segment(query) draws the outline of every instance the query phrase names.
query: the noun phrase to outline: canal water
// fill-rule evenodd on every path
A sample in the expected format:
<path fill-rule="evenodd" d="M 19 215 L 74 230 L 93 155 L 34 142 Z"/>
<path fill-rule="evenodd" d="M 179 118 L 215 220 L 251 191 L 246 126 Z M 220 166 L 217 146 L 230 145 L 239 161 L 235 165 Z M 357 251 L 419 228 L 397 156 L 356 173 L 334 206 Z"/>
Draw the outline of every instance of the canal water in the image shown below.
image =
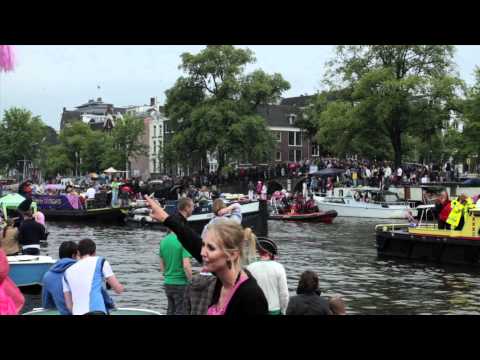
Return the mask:
<path fill-rule="evenodd" d="M 294 296 L 300 274 L 306 270 L 312 270 L 319 274 L 322 291 L 325 296 L 341 295 L 345 300 L 349 314 L 393 314 L 398 315 L 421 314 L 480 314 L 480 272 L 468 268 L 442 267 L 420 263 L 379 259 L 376 254 L 374 230 L 376 224 L 387 221 L 379 219 L 336 218 L 333 224 L 309 224 L 269 221 L 270 237 L 278 242 L 279 260 L 286 268 L 290 294 Z M 49 222 L 48 227 L 49 234 L 48 243 L 43 246 L 42 253 L 57 258 L 60 242 L 68 240 L 78 241 L 83 238 L 93 238 L 97 244 L 97 253 L 108 258 L 115 273 L 127 290 L 121 295 L 112 295 L 118 307 L 141 307 L 166 313 L 167 303 L 157 255 L 159 242 L 164 234 L 159 231 L 118 226 L 67 224 Z M 40 306 L 40 295 L 27 294 L 24 312 Z"/>

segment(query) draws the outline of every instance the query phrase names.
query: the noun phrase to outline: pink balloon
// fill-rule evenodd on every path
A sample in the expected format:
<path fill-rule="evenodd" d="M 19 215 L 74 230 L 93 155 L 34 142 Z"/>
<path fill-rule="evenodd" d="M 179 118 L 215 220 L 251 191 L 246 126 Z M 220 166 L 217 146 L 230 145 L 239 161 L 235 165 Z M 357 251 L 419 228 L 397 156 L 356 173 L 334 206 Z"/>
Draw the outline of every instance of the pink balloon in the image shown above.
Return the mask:
<path fill-rule="evenodd" d="M 11 71 L 14 69 L 15 63 L 15 59 L 13 46 L 9 45 L 0 45 L 0 72 L 2 71 L 6 72 Z"/>

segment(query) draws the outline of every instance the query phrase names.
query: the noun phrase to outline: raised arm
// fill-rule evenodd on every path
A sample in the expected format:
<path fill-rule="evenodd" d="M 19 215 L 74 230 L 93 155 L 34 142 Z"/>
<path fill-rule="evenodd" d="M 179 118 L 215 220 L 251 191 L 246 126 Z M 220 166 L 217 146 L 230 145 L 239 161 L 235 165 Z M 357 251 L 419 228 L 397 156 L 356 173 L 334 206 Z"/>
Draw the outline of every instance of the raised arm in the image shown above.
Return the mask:
<path fill-rule="evenodd" d="M 156 220 L 161 222 L 177 235 L 178 239 L 182 245 L 198 262 L 202 263 L 201 251 L 202 245 L 202 237 L 199 235 L 188 226 L 186 226 L 177 221 L 174 217 L 170 217 L 166 211 L 155 201 L 145 194 L 145 199 L 152 210 L 151 217 Z"/>

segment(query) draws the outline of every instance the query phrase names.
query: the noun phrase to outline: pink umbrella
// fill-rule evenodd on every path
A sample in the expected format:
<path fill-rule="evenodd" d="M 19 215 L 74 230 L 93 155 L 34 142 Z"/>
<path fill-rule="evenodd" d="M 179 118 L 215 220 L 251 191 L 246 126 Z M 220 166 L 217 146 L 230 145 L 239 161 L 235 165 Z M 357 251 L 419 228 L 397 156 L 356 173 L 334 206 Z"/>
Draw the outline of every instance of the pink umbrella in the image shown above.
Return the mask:
<path fill-rule="evenodd" d="M 9 45 L 0 45 L 0 72 L 2 71 L 6 72 L 11 71 L 14 69 L 15 63 L 14 51 L 13 46 Z"/>

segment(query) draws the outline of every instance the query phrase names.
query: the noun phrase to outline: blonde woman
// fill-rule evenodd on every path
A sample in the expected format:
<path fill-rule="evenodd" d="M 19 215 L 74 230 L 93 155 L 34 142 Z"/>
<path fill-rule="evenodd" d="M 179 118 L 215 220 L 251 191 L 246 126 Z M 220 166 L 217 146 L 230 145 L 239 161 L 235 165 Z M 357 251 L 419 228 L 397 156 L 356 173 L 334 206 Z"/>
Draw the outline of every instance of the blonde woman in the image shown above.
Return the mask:
<path fill-rule="evenodd" d="M 180 242 L 188 252 L 202 264 L 205 270 L 214 274 L 217 278 L 212 298 L 209 303 L 207 314 L 212 315 L 246 316 L 251 315 L 268 315 L 268 304 L 263 292 L 251 274 L 241 266 L 244 257 L 245 233 L 241 225 L 233 221 L 225 220 L 220 220 L 210 225 L 203 238 L 203 239 L 185 224 L 180 223 L 174 217 L 170 217 L 152 198 L 144 196 L 152 210 L 151 217 L 161 222 L 176 234 Z"/>

